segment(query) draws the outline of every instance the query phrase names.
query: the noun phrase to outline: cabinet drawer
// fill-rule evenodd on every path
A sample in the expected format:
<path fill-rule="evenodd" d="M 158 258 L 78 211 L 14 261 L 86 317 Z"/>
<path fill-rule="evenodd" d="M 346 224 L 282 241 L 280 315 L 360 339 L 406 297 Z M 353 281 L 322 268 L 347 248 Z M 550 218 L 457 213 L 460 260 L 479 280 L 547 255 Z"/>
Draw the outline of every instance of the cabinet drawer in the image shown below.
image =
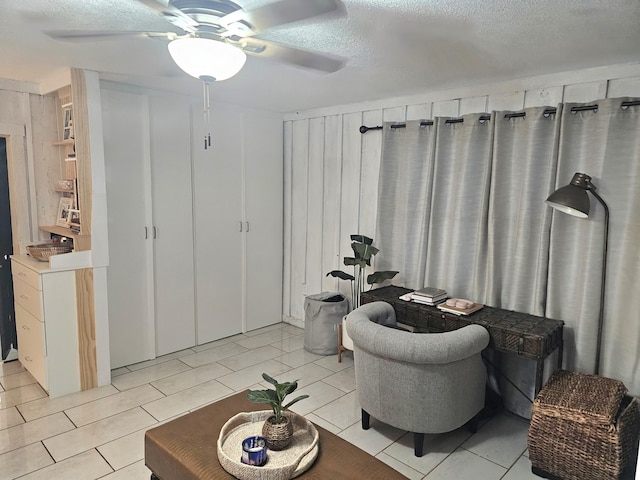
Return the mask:
<path fill-rule="evenodd" d="M 18 279 L 25 282 L 32 287 L 37 290 L 42 290 L 40 274 L 34 271 L 15 261 L 11 263 L 12 274 L 14 279 Z"/>
<path fill-rule="evenodd" d="M 18 341 L 18 356 L 21 363 L 45 389 L 49 389 L 46 382 L 45 349 L 44 336 L 44 324 L 34 317 L 25 309 L 16 304 L 15 309 L 16 326 Z"/>
<path fill-rule="evenodd" d="M 41 292 L 32 287 L 31 285 L 24 281 L 18 279 L 14 279 L 14 299 L 16 304 L 22 306 L 30 313 L 39 320 L 43 320 L 41 317 Z"/>

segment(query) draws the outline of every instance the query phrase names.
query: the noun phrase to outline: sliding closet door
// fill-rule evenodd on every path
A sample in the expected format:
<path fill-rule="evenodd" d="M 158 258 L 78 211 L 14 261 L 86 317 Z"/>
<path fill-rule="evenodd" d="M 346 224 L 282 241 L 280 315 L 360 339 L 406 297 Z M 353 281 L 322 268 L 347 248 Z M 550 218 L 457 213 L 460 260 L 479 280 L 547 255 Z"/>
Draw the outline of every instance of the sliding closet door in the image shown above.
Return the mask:
<path fill-rule="evenodd" d="M 152 299 L 151 246 L 145 235 L 145 225 L 150 225 L 150 211 L 147 181 L 148 159 L 148 104 L 144 96 L 107 90 L 101 90 L 102 102 L 108 221 L 109 263 L 107 275 L 111 369 L 155 358 L 155 349 Z"/>
<path fill-rule="evenodd" d="M 249 331 L 282 321 L 283 226 L 283 156 L 282 149 L 283 125 L 281 117 L 252 114 L 245 116 L 245 212 L 245 219 L 250 228 L 246 231 L 245 258 L 245 327 Z"/>
<path fill-rule="evenodd" d="M 194 113 L 194 208 L 195 228 L 197 344 L 202 344 L 242 332 L 242 275 L 243 267 L 242 244 L 246 225 L 242 217 L 242 187 L 241 176 L 243 125 L 241 113 L 214 108 L 211 121 L 212 145 L 207 151 L 203 149 L 199 133 L 204 131 L 201 114 Z"/>
<path fill-rule="evenodd" d="M 156 356 L 195 346 L 195 329 L 192 188 L 190 106 L 183 98 L 150 97 L 150 117 L 151 173 L 153 216 L 154 270 L 156 340 Z"/>

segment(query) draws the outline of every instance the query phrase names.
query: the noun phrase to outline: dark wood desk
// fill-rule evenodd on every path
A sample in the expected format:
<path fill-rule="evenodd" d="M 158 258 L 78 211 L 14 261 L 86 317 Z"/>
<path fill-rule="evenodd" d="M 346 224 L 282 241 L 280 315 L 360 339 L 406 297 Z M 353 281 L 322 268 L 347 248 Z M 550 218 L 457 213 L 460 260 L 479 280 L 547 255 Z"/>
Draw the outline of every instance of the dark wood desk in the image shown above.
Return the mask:
<path fill-rule="evenodd" d="M 221 428 L 227 420 L 238 413 L 265 409 L 265 405 L 252 403 L 247 400 L 247 390 L 221 400 L 147 431 L 145 435 L 145 464 L 152 472 L 151 478 L 163 480 L 200 480 L 231 479 L 235 478 L 222 468 L 217 458 L 217 441 Z M 321 480 L 403 480 L 407 478 L 386 464 L 345 440 L 316 425 L 319 435 L 319 452 L 314 464 L 297 478 Z"/>
<path fill-rule="evenodd" d="M 558 350 L 557 369 L 562 367 L 563 331 L 564 322 L 513 311 L 486 306 L 480 310 L 467 316 L 444 312 L 436 307 L 400 300 L 399 297 L 412 291 L 402 287 L 389 286 L 361 293 L 361 304 L 377 301 L 384 301 L 392 305 L 396 313 L 397 321 L 414 328 L 419 332 L 441 332 L 454 330 L 470 324 L 478 324 L 484 326 L 490 334 L 490 342 L 489 347 L 499 351 L 511 353 L 536 360 L 535 396 L 541 390 L 544 370 L 544 361 L 553 351 Z"/>

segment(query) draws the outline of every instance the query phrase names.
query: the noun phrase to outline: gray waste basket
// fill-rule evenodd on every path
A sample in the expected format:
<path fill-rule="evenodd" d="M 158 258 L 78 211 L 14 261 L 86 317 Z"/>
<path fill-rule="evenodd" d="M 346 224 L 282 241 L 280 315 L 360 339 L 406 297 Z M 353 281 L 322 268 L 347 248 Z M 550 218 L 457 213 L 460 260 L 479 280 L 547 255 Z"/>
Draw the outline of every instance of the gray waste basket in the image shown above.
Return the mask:
<path fill-rule="evenodd" d="M 349 312 L 349 303 L 346 297 L 339 293 L 333 292 L 323 292 L 323 293 L 307 296 L 304 302 L 305 322 L 304 341 L 304 349 L 312 353 L 323 355 L 328 355 L 337 354 L 338 350 L 338 346 L 337 325 L 342 322 L 342 318 Z"/>

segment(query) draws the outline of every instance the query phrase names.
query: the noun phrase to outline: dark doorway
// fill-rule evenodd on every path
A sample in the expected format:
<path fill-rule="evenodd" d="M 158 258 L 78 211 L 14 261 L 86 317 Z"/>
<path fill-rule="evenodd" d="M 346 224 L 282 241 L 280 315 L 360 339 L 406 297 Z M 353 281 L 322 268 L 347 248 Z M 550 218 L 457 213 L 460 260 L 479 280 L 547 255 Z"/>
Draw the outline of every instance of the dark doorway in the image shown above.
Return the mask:
<path fill-rule="evenodd" d="M 11 217 L 9 199 L 8 169 L 7 146 L 6 138 L 0 137 L 0 333 L 1 355 L 2 360 L 6 359 L 12 347 L 17 349 L 17 340 L 16 331 L 10 256 L 13 252 L 12 245 Z"/>

